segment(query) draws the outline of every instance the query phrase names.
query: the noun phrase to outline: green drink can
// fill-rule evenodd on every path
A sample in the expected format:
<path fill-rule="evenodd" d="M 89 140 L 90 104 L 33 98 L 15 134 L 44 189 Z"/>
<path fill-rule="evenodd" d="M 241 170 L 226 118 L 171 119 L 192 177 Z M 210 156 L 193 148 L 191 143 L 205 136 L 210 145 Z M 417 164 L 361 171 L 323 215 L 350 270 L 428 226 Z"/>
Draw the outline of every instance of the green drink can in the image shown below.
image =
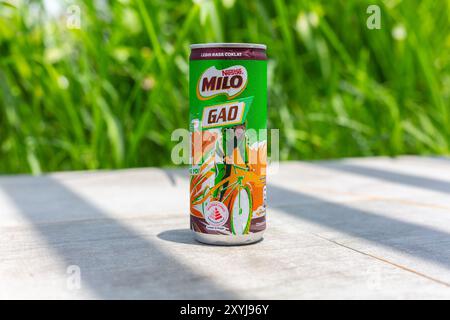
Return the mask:
<path fill-rule="evenodd" d="M 267 152 L 267 65 L 266 46 L 261 44 L 230 43 L 191 44 L 189 82 L 191 152 L 190 153 L 190 226 L 197 240 L 208 244 L 226 245 L 247 244 L 261 240 L 266 226 L 266 184 Z"/>

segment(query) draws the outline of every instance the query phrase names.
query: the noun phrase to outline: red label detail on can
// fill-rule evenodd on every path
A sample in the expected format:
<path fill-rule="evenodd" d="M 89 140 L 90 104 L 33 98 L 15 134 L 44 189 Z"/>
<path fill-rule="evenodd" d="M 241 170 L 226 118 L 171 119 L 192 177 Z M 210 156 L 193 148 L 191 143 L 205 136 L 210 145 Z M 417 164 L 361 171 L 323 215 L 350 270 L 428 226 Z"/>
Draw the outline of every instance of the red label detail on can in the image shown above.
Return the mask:
<path fill-rule="evenodd" d="M 216 227 L 220 227 L 222 226 L 227 222 L 229 215 L 227 207 L 221 202 L 219 201 L 211 201 L 206 207 L 205 218 L 209 225 Z"/>

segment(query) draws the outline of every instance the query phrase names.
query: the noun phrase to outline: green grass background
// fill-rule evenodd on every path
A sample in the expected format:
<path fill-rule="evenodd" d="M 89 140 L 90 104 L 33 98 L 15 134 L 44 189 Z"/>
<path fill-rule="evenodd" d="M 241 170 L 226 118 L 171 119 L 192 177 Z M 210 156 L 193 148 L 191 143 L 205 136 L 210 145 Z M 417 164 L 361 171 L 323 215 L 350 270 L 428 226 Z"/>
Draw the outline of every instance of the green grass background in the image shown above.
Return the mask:
<path fill-rule="evenodd" d="M 188 127 L 188 66 L 189 44 L 203 42 L 254 42 L 267 44 L 269 58 L 269 128 L 280 128 L 281 159 L 324 159 L 355 156 L 414 154 L 450 154 L 450 100 L 450 5 L 448 0 L 322 1 L 234 1 L 230 0 L 216 1 L 124 1 L 61 1 L 66 8 L 75 3 L 81 8 L 81 30 L 67 29 L 65 16 L 49 17 L 39 1 L 0 1 L 0 173 L 39 173 L 48 171 L 151 166 L 170 166 L 171 133 L 175 128 Z M 381 30 L 369 30 L 366 26 L 368 4 L 378 4 L 381 8 Z"/>

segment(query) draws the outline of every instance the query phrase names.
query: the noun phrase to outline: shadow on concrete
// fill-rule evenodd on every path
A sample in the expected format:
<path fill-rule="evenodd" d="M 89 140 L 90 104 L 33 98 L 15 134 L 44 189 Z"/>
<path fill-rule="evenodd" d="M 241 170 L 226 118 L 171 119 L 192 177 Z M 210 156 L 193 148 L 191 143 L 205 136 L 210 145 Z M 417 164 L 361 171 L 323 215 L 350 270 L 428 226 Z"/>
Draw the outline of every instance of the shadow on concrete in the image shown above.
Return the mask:
<path fill-rule="evenodd" d="M 354 165 L 341 162 L 333 163 L 323 164 L 325 163 L 315 164 L 321 167 L 338 171 L 370 177 L 398 184 L 420 188 L 426 190 L 431 190 L 446 193 L 450 193 L 450 182 L 409 174 L 400 173 L 359 165 Z"/>
<path fill-rule="evenodd" d="M 167 230 L 158 234 L 157 236 L 159 239 L 171 242 L 184 244 L 195 245 L 204 246 L 208 246 L 205 244 L 203 244 L 195 240 L 192 231 L 189 229 L 173 229 L 171 230 Z"/>
<path fill-rule="evenodd" d="M 104 212 L 51 177 L 30 177 L 0 178 L 0 189 L 6 193 L 24 217 L 34 224 L 33 226 L 47 243 L 49 248 L 58 254 L 65 265 L 78 265 L 81 269 L 82 286 L 93 292 L 97 297 L 107 299 L 225 299 L 237 298 L 235 294 L 217 286 L 213 281 L 180 262 L 146 237 L 116 220 L 111 218 Z M 177 233 L 177 238 L 189 241 L 186 233 Z M 66 270 L 59 271 L 66 276 Z"/>
<path fill-rule="evenodd" d="M 294 205 L 275 207 L 276 209 L 301 220 L 311 222 L 370 242 L 375 245 L 381 246 L 440 265 L 450 269 L 450 234 L 439 230 L 385 216 L 339 203 L 331 202 L 282 187 L 268 184 L 268 202 L 281 203 L 285 199 L 296 199 L 300 203 L 296 206 Z M 270 206 L 268 210 L 270 216 Z"/>

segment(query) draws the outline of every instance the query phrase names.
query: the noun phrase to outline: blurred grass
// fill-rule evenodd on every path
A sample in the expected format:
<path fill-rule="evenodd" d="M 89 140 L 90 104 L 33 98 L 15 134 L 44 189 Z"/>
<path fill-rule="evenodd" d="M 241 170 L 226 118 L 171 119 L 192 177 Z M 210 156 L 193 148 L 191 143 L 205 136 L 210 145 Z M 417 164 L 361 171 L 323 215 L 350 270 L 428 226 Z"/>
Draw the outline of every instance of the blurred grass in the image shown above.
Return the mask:
<path fill-rule="evenodd" d="M 0 1 L 0 173 L 38 173 L 47 171 L 170 165 L 171 133 L 175 128 L 187 127 L 188 59 L 190 43 L 209 42 L 254 42 L 267 44 L 269 57 L 269 127 L 281 129 L 281 155 L 283 159 L 322 159 L 355 156 L 414 154 L 449 154 L 450 130 L 449 102 L 450 92 L 450 1 L 405 1 L 397 0 L 375 1 L 285 1 L 172 1 L 81 1 L 81 30 L 66 28 L 66 17 L 50 17 L 40 1 Z M 379 4 L 382 10 L 382 30 L 369 30 L 366 26 L 368 4 Z"/>

